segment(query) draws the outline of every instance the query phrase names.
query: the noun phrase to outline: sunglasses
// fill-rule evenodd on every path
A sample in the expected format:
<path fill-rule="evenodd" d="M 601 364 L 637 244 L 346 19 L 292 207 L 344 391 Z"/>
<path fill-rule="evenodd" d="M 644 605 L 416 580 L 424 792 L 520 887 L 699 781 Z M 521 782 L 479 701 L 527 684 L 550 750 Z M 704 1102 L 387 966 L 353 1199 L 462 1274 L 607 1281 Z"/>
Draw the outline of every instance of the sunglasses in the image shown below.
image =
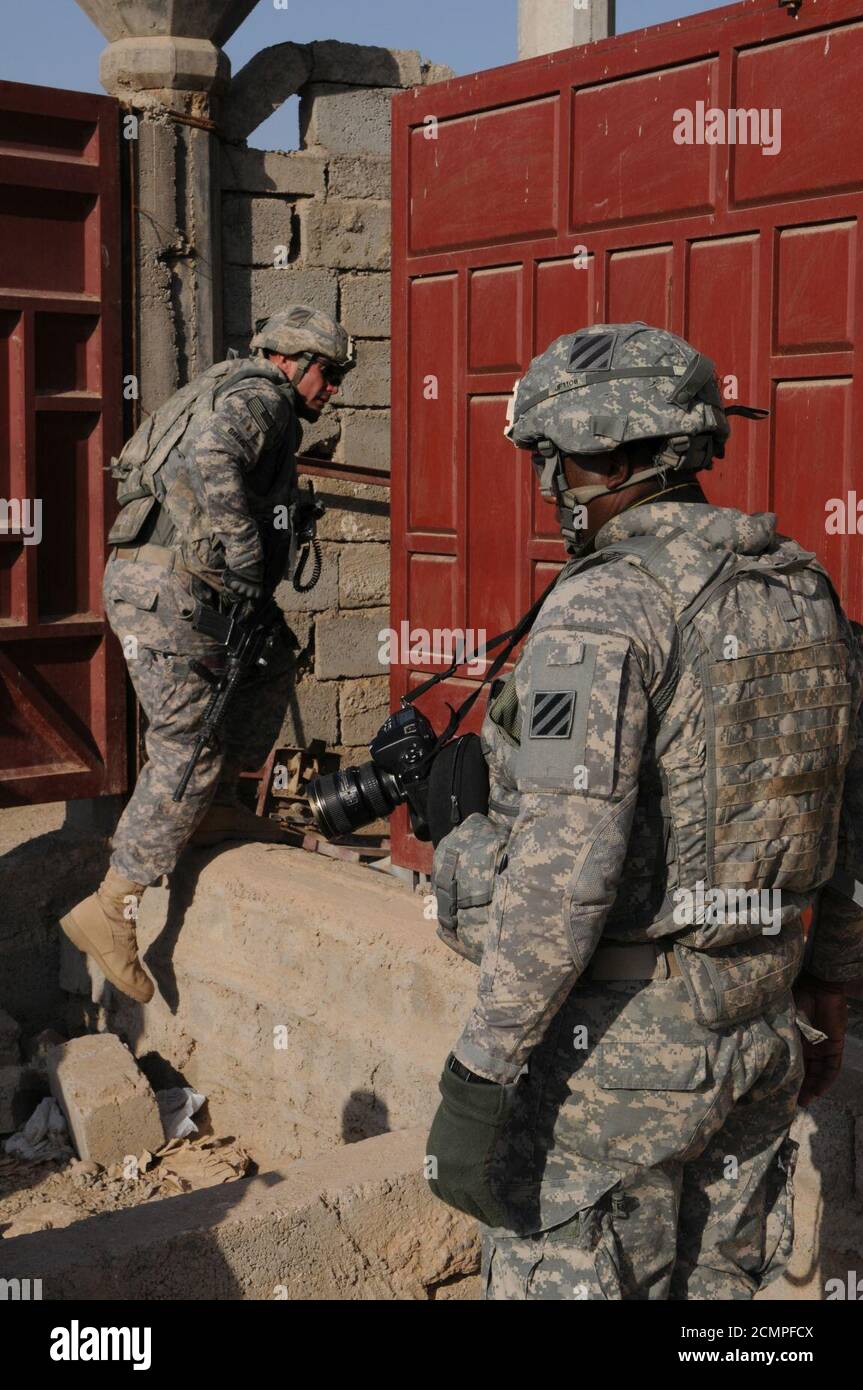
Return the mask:
<path fill-rule="evenodd" d="M 325 382 L 331 385 L 340 386 L 342 383 L 346 374 L 344 369 L 338 364 L 327 359 L 319 359 L 315 362 L 321 370 L 321 374 Z"/>

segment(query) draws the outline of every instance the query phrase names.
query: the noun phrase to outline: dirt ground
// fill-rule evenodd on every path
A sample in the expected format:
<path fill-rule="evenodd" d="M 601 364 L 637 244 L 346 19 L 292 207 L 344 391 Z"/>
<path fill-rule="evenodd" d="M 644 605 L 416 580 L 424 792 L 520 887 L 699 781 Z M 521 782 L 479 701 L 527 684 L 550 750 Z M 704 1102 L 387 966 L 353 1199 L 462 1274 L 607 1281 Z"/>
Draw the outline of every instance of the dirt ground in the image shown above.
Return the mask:
<path fill-rule="evenodd" d="M 246 1150 L 234 1140 L 205 1136 L 169 1142 L 155 1155 L 146 1153 L 107 1168 L 77 1159 L 70 1150 L 43 1161 L 29 1161 L 0 1153 L 0 1238 L 67 1226 L 91 1216 L 122 1209 L 242 1178 L 254 1171 L 255 1165 Z"/>

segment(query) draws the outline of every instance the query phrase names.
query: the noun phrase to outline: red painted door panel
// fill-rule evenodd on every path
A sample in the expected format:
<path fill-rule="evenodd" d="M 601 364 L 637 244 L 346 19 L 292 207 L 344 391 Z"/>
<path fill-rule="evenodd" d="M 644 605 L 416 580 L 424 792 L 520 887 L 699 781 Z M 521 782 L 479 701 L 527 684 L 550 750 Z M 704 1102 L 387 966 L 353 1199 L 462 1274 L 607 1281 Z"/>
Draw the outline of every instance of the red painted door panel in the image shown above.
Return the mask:
<path fill-rule="evenodd" d="M 506 403 L 515 379 L 554 338 L 593 322 L 641 319 L 686 335 L 716 360 L 726 400 L 770 407 L 766 425 L 736 421 L 727 457 L 706 477 L 706 491 L 718 504 L 777 512 L 780 528 L 817 552 L 830 568 L 852 616 L 861 618 L 861 536 L 828 531 L 828 503 L 856 491 L 863 505 L 863 471 L 856 457 L 863 431 L 863 286 L 859 224 L 863 208 L 863 147 L 858 128 L 863 46 L 863 0 L 817 0 L 792 17 L 772 0 L 755 1 L 397 96 L 393 104 L 393 627 L 498 630 L 510 626 L 551 579 L 563 556 L 552 513 L 540 502 L 527 458 L 503 439 Z M 698 102 L 723 112 L 766 109 L 761 143 L 709 142 L 677 143 L 680 109 L 692 110 L 698 132 Z M 463 664 L 457 680 L 420 701 L 439 726 L 477 676 Z M 395 824 L 394 861 L 427 870 L 430 852 L 410 838 L 403 815 Z M 438 665 L 416 661 L 392 668 L 392 704 Z M 751 135 L 751 118 L 741 115 L 733 130 Z M 479 727 L 482 699 L 468 727 Z"/>
<path fill-rule="evenodd" d="M 107 634 L 101 599 L 107 525 L 113 503 L 113 485 L 103 469 L 122 443 L 119 187 L 117 102 L 107 98 L 0 82 L 0 806 L 96 795 L 123 790 L 125 783 L 125 682 L 119 648 Z"/>

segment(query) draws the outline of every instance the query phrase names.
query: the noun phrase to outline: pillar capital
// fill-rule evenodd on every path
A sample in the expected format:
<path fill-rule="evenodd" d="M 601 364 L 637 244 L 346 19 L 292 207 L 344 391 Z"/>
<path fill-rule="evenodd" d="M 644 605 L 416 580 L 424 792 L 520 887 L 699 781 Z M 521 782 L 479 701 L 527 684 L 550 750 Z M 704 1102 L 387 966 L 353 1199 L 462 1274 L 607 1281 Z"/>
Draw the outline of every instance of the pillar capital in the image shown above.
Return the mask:
<path fill-rule="evenodd" d="M 255 7 L 259 0 L 76 0 L 109 41 L 100 61 L 100 80 L 109 93 L 123 99 L 150 93 L 178 92 L 220 94 L 228 86 L 231 65 L 221 48 Z"/>

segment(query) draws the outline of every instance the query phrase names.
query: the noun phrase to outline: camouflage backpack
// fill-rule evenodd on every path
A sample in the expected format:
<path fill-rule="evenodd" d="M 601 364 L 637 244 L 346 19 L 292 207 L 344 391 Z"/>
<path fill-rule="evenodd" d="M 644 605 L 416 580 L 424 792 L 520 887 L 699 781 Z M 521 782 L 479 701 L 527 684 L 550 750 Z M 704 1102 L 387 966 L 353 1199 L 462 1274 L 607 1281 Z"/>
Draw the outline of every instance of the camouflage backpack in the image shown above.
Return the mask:
<path fill-rule="evenodd" d="M 234 358 L 215 364 L 173 395 L 151 415 L 146 418 L 127 442 L 118 457 L 111 460 L 111 474 L 118 484 L 118 500 L 121 510 L 109 534 L 109 544 L 129 545 L 139 534 L 155 503 L 164 501 L 165 490 L 159 475 L 172 450 L 181 446 L 193 421 L 199 421 L 214 410 L 221 394 L 246 380 L 264 379 L 289 394 L 293 405 L 295 392 L 281 370 L 264 359 Z"/>

